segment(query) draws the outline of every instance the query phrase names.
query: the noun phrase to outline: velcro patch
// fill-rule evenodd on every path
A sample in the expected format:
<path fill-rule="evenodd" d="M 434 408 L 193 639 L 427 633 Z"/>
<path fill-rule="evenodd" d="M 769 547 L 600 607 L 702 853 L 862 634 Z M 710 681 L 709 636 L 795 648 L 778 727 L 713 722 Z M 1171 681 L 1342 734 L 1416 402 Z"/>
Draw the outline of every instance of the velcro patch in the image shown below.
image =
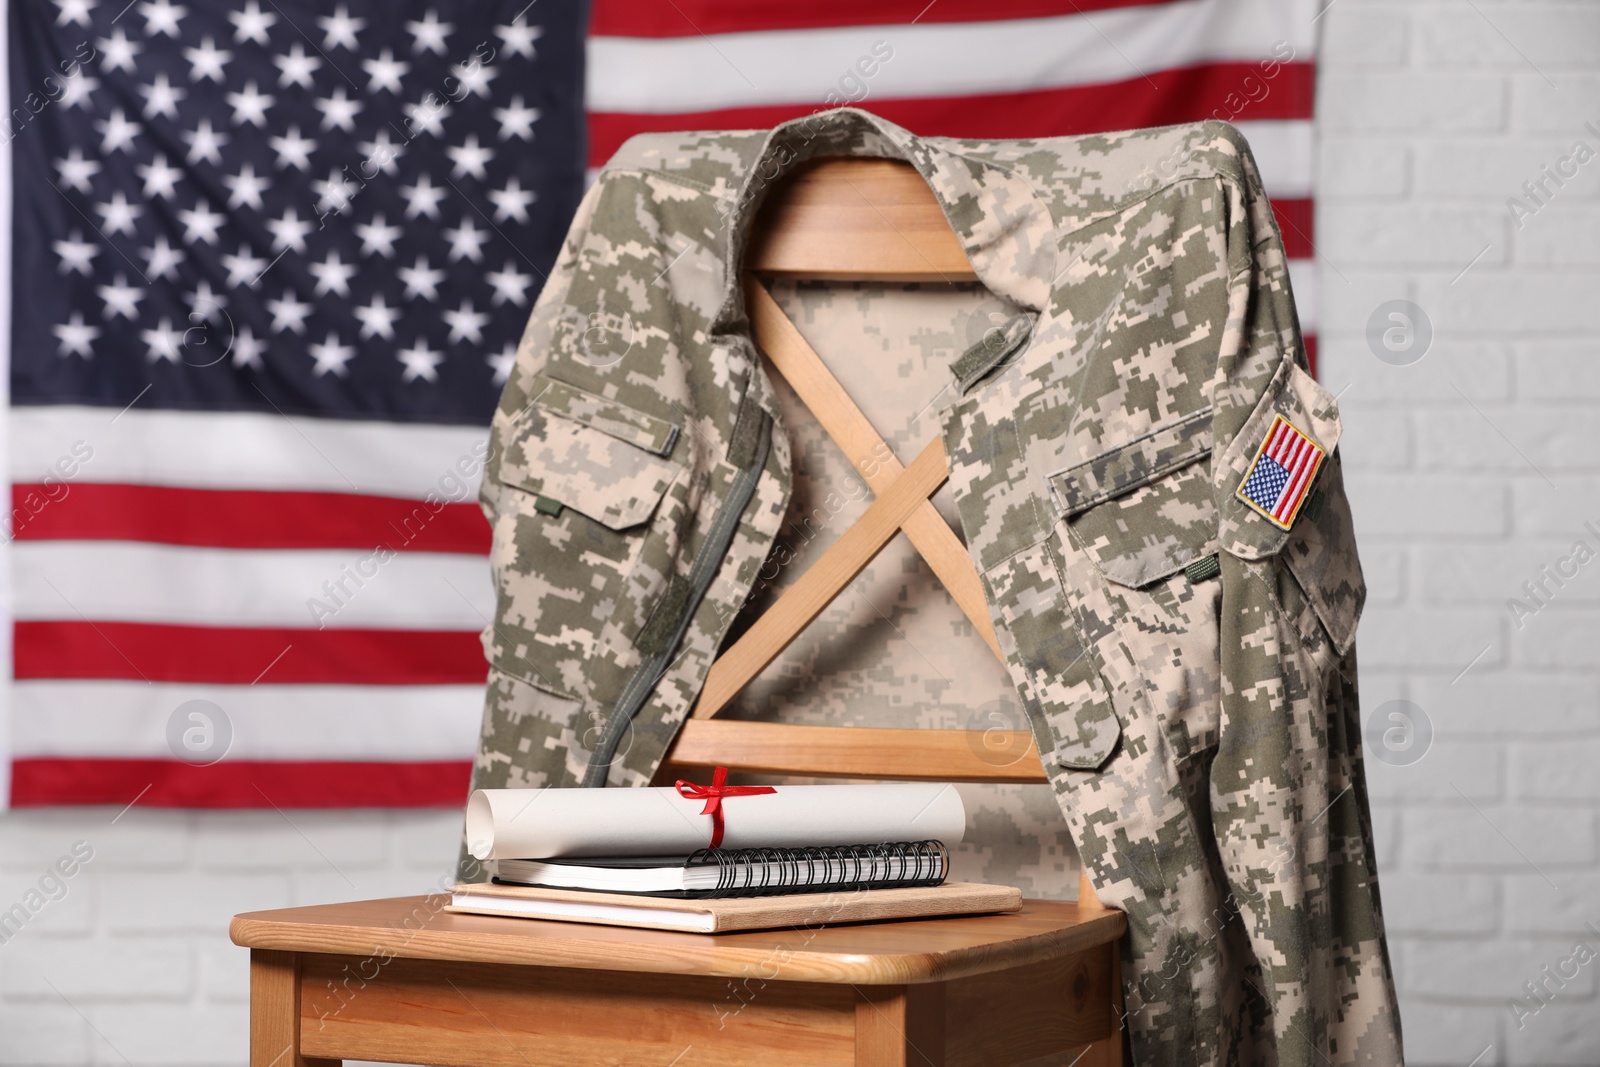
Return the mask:
<path fill-rule="evenodd" d="M 1324 449 L 1280 415 L 1276 415 L 1243 480 L 1236 491 L 1236 496 L 1280 529 L 1287 530 L 1291 528 L 1325 457 Z"/>

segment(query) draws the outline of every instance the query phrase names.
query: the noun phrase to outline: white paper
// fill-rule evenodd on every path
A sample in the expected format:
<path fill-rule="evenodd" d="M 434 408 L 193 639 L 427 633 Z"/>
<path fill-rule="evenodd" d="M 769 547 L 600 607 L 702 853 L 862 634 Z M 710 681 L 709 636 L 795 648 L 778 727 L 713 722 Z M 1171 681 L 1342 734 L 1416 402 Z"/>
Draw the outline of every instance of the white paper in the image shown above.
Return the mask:
<path fill-rule="evenodd" d="M 469 799 L 466 821 L 468 848 L 477 859 L 685 855 L 710 845 L 712 816 L 700 814 L 705 800 L 681 797 L 674 788 L 550 788 L 534 789 L 476 790 Z M 864 785 L 778 786 L 775 794 L 723 797 L 724 829 L 722 848 L 835 846 L 934 839 L 954 848 L 965 835 L 965 811 L 959 792 L 949 783 L 893 783 Z"/>

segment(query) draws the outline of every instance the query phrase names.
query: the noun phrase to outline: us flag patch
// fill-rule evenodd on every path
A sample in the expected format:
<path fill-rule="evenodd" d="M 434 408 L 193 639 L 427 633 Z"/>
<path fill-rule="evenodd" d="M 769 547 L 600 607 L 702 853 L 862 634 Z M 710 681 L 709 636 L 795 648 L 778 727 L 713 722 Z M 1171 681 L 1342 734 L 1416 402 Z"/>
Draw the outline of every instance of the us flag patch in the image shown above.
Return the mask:
<path fill-rule="evenodd" d="M 1288 530 L 1292 525 L 1325 456 L 1324 450 L 1279 414 L 1269 429 L 1245 477 L 1236 491 L 1238 497 L 1281 529 Z"/>

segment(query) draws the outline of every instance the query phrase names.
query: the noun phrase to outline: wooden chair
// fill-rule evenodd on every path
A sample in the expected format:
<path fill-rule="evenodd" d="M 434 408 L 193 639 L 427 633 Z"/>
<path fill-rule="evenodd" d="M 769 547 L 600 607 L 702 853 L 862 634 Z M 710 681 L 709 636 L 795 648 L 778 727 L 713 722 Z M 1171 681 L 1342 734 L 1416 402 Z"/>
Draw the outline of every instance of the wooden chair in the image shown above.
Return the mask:
<path fill-rule="evenodd" d="M 441 897 L 402 898 L 240 915 L 232 923 L 233 940 L 252 949 L 251 1067 L 327 1067 L 347 1058 L 483 1067 L 610 1064 L 908 1067 L 999 1067 L 1057 1057 L 1080 1067 L 1121 1067 L 1119 940 L 1127 926 L 1121 913 L 1101 907 L 1082 878 L 1079 903 L 1028 900 L 1018 914 L 701 935 L 445 913 Z M 859 470 L 876 497 L 864 514 L 717 659 L 657 781 L 715 767 L 796 776 L 1000 782 L 1046 781 L 1030 733 L 987 731 L 976 744 L 966 731 L 813 726 L 718 719 L 714 716 L 791 642 L 899 531 L 905 533 L 995 655 L 1000 655 L 978 576 L 962 543 L 928 499 L 949 476 L 937 436 L 908 467 L 892 461 Z M 866 160 L 822 160 L 802 169 L 772 193 L 747 256 L 744 285 L 755 335 L 762 349 L 847 457 L 883 456 L 883 440 L 762 285 L 761 275 L 876 281 L 971 281 L 976 276 L 925 182 L 906 164 Z"/>

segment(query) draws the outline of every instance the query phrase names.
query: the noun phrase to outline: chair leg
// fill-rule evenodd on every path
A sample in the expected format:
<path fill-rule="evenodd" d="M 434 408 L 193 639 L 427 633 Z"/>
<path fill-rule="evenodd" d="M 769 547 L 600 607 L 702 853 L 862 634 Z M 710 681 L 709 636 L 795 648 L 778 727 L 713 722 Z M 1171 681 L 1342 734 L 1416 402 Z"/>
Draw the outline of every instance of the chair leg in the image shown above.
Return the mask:
<path fill-rule="evenodd" d="M 250 1067 L 340 1067 L 342 1061 L 301 1057 L 299 1050 L 301 1013 L 299 990 L 299 955 L 292 952 L 251 949 L 250 1007 Z"/>
<path fill-rule="evenodd" d="M 1072 1067 L 1122 1067 L 1123 1062 L 1119 1042 L 1111 1038 L 1106 1038 L 1083 1047 L 1077 1054 L 1076 1058 L 1069 1061 Z"/>
<path fill-rule="evenodd" d="M 856 1022 L 856 1067 L 944 1067 L 944 986 L 938 983 L 905 986 L 857 987 Z"/>
<path fill-rule="evenodd" d="M 1124 1054 L 1123 1048 L 1124 1004 L 1120 945 L 1112 944 L 1110 952 L 1112 975 L 1110 982 L 1114 1028 L 1110 1035 L 1086 1046 L 1079 1059 L 1073 1062 L 1073 1067 L 1122 1067 Z M 1090 876 L 1088 865 L 1083 863 L 1080 867 L 1078 906 L 1085 910 L 1107 910 L 1097 897 Z"/>
<path fill-rule="evenodd" d="M 1123 990 L 1121 976 L 1121 957 L 1120 946 L 1113 944 L 1110 951 L 1111 971 L 1111 1009 L 1113 1028 L 1109 1035 L 1086 1046 L 1079 1059 L 1073 1061 L 1073 1067 L 1124 1067 L 1123 1028 L 1125 1024 Z"/>

